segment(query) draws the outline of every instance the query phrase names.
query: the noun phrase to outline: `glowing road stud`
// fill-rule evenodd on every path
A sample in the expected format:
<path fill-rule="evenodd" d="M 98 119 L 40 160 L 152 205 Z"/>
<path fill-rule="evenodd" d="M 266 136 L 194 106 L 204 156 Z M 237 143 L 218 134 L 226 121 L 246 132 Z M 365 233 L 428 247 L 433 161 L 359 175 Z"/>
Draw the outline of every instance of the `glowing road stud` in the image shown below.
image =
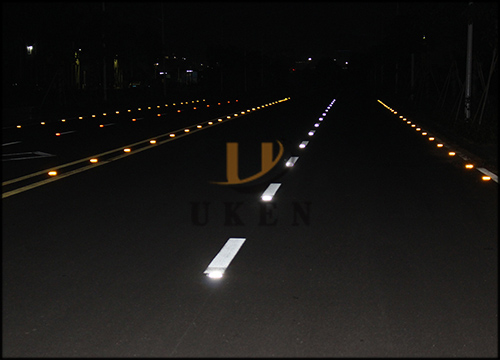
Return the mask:
<path fill-rule="evenodd" d="M 478 168 L 476 169 L 485 175 L 484 177 L 483 175 L 483 180 L 487 181 L 492 180 L 498 183 L 498 176 L 490 171 L 484 168 Z"/>
<path fill-rule="evenodd" d="M 308 142 L 309 141 L 304 141 L 299 144 L 299 148 L 303 149 L 304 148 L 307 146 Z"/>
<path fill-rule="evenodd" d="M 291 156 L 293 157 L 290 157 L 286 163 L 286 166 L 289 167 L 293 167 L 298 159 L 299 158 L 295 156 Z"/>
<path fill-rule="evenodd" d="M 264 201 L 271 201 L 273 198 L 275 194 L 281 185 L 280 183 L 271 183 L 261 196 L 261 199 Z"/>
<path fill-rule="evenodd" d="M 218 279 L 222 278 L 224 273 L 229 265 L 240 249 L 244 242 L 245 242 L 246 238 L 229 238 L 228 240 L 219 252 L 213 259 L 204 272 L 206 276 L 212 279 Z"/>

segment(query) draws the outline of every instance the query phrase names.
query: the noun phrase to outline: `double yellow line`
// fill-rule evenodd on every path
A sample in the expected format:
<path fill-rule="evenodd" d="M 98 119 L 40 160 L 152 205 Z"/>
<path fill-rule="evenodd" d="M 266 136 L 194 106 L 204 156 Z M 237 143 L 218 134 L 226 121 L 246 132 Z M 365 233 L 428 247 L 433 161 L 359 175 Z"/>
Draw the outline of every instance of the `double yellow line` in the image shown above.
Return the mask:
<path fill-rule="evenodd" d="M 111 162 L 140 152 L 185 136 L 211 127 L 248 114 L 247 112 L 241 113 L 228 115 L 172 131 L 164 134 L 111 150 L 92 156 L 55 167 L 48 170 L 44 170 L 2 182 L 2 186 L 6 186 L 12 184 L 38 176 L 45 175 L 50 171 L 60 170 L 77 164 L 87 162 L 94 158 L 99 158 L 117 152 L 123 152 L 123 148 L 132 148 L 141 144 L 150 143 L 151 139 L 157 141 L 154 145 L 146 146 L 136 149 L 131 152 L 121 154 L 109 159 L 75 169 L 59 175 L 32 183 L 28 185 L 20 187 L 16 189 L 2 193 L 2 199 L 4 199 L 23 192 L 67 177 Z M 168 137 L 167 139 L 158 142 L 158 139 Z M 185 129 L 189 129 L 189 132 L 184 132 Z M 207 125 L 198 128 L 199 125 Z M 171 134 L 177 134 L 172 138 Z M 178 132 L 183 132 L 177 136 Z M 277 101 L 277 103 L 282 101 Z"/>

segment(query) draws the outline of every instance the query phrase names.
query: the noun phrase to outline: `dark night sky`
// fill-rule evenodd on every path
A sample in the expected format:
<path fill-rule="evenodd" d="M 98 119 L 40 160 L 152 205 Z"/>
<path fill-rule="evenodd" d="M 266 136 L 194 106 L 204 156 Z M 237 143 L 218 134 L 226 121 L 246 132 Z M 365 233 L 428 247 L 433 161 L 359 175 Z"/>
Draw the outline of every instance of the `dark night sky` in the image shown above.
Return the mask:
<path fill-rule="evenodd" d="M 363 48 L 377 41 L 382 35 L 382 24 L 387 18 L 395 15 L 397 3 L 323 2 L 205 2 L 165 2 L 163 5 L 166 49 L 181 56 L 203 58 L 207 46 L 215 44 L 257 50 L 262 49 L 268 53 L 285 51 L 294 56 L 330 55 L 332 50 Z M 4 37 L 9 35 L 41 38 L 64 39 L 71 37 L 84 44 L 99 41 L 99 23 L 97 19 L 102 13 L 102 2 L 72 3 L 29 3 L 3 3 L 4 13 Z M 138 48 L 155 47 L 161 44 L 162 2 L 109 2 L 105 4 L 110 31 L 123 41 L 136 44 Z"/>

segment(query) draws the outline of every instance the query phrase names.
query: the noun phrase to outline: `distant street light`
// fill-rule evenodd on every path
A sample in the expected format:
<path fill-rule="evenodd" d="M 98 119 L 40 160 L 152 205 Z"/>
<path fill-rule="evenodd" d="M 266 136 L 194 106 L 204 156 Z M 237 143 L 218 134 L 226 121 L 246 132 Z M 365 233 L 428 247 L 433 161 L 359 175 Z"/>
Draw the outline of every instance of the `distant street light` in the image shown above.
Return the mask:
<path fill-rule="evenodd" d="M 33 45 L 29 45 L 25 48 L 27 48 L 27 53 L 28 55 L 32 55 L 33 53 Z"/>

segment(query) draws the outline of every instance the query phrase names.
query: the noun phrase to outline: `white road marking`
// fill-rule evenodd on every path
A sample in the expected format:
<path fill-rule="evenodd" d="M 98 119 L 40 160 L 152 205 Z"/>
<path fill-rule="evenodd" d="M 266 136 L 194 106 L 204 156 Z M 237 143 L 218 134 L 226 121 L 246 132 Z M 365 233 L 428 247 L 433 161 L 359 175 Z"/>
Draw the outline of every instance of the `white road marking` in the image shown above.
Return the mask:
<path fill-rule="evenodd" d="M 271 201 L 273 197 L 281 185 L 281 183 L 271 183 L 268 187 L 264 192 L 261 197 L 262 200 L 265 201 Z"/>
<path fill-rule="evenodd" d="M 208 277 L 216 279 L 222 278 L 223 274 L 247 238 L 229 238 L 223 247 L 210 263 L 204 272 Z"/>
<path fill-rule="evenodd" d="M 299 144 L 299 148 L 305 148 L 309 142 L 310 141 L 302 141 L 300 145 Z"/>
<path fill-rule="evenodd" d="M 498 183 L 498 179 L 497 175 L 484 168 L 477 168 L 477 170 L 486 175 L 491 177 L 491 179 Z"/>
<path fill-rule="evenodd" d="M 7 146 L 17 144 L 22 142 L 20 141 L 17 141 L 13 142 L 2 144 L 2 146 Z"/>
<path fill-rule="evenodd" d="M 290 157 L 288 161 L 286 162 L 286 166 L 289 167 L 293 167 L 295 163 L 298 159 L 299 158 L 295 156 L 291 156 L 293 157 Z"/>
<path fill-rule="evenodd" d="M 23 160 L 40 158 L 47 157 L 56 156 L 54 155 L 38 151 L 34 151 L 36 152 L 24 152 L 20 153 L 2 154 L 2 161 L 12 161 Z"/>

